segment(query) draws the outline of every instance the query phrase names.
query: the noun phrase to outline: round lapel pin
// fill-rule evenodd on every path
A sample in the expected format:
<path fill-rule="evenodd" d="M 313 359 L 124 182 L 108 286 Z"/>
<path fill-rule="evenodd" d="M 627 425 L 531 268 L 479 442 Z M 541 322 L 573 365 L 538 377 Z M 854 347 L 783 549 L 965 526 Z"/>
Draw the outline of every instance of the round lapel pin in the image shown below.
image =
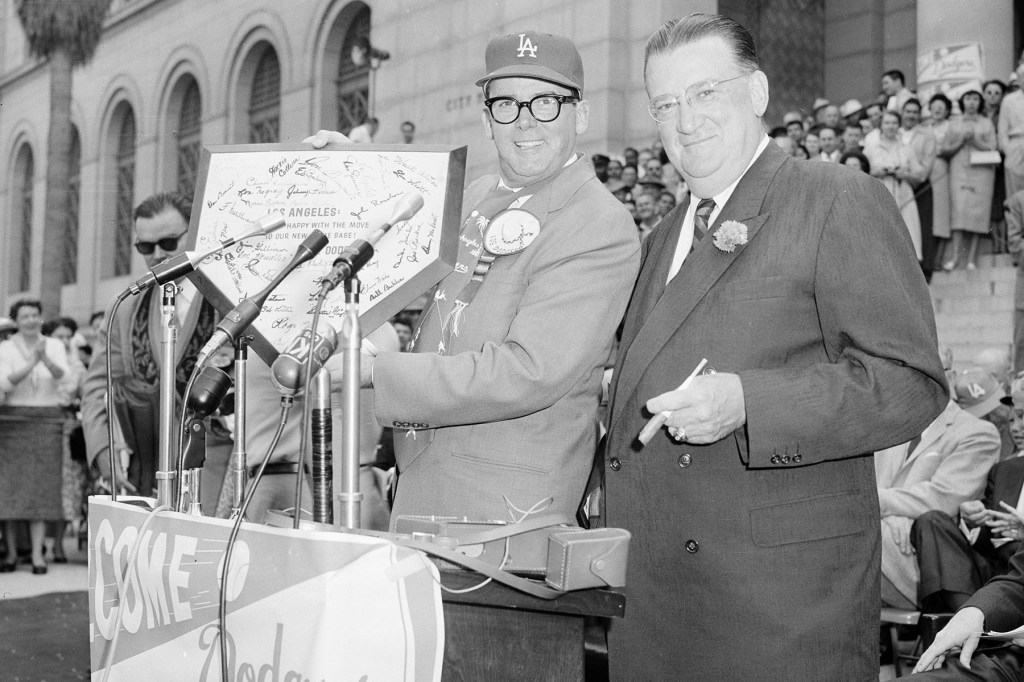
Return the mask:
<path fill-rule="evenodd" d="M 540 229 L 540 223 L 536 216 L 523 209 L 507 209 L 494 216 L 484 231 L 484 248 L 490 253 L 497 255 L 510 255 L 524 250 L 538 236 Z"/>

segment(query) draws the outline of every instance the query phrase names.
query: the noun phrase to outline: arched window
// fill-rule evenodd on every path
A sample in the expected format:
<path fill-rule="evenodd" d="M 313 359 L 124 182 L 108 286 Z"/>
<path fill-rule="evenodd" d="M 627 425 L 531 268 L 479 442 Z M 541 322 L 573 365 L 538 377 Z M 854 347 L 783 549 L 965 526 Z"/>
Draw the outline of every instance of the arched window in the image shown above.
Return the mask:
<path fill-rule="evenodd" d="M 337 94 L 338 130 L 346 134 L 354 127 L 363 123 L 369 113 L 369 64 L 357 65 L 351 60 L 352 49 L 360 39 L 370 40 L 370 9 L 364 6 L 353 18 L 346 32 L 340 55 L 337 82 Z"/>
<path fill-rule="evenodd" d="M 186 197 L 193 197 L 201 152 L 201 100 L 197 83 L 193 79 L 182 99 L 178 118 L 176 151 L 177 161 L 176 173 L 177 181 L 177 190 Z"/>
<path fill-rule="evenodd" d="M 114 255 L 113 276 L 122 276 L 130 273 L 132 243 L 134 195 L 135 151 L 136 130 L 132 108 L 126 108 L 122 117 L 118 135 L 115 161 L 116 171 L 116 192 Z"/>
<path fill-rule="evenodd" d="M 280 95 L 280 67 L 274 48 L 267 47 L 260 58 L 253 77 L 249 106 L 249 143 L 270 143 L 279 141 Z"/>
<path fill-rule="evenodd" d="M 79 227 L 80 188 L 81 184 L 80 172 L 81 156 L 80 139 L 76 128 L 72 127 L 71 131 L 72 137 L 69 158 L 70 165 L 68 203 L 65 220 L 64 245 L 62 268 L 64 284 L 72 284 L 77 282 L 77 270 Z"/>
<path fill-rule="evenodd" d="M 24 292 L 30 288 L 33 207 L 34 161 L 31 148 L 25 143 L 20 150 L 16 159 L 13 181 L 12 204 L 12 230 L 13 242 L 10 255 L 10 273 L 9 285 L 13 291 Z"/>

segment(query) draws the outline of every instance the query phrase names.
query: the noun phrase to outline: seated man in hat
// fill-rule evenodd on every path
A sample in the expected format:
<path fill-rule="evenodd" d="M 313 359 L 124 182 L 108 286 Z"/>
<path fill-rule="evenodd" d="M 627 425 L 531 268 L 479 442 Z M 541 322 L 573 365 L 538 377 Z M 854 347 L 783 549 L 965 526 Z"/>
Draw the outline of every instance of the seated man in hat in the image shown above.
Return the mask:
<path fill-rule="evenodd" d="M 497 151 L 498 171 L 470 184 L 463 201 L 463 224 L 456 269 L 436 286 L 407 353 L 383 352 L 362 357 L 363 385 L 373 387 L 377 422 L 394 428 L 398 479 L 392 519 L 407 515 L 456 516 L 479 520 L 516 520 L 536 508 L 572 517 L 581 502 L 594 457 L 604 369 L 639 267 L 639 238 L 628 212 L 597 179 L 589 160 L 576 152 L 576 139 L 588 128 L 589 104 L 583 99 L 584 77 L 582 61 L 574 44 L 566 37 L 529 31 L 494 38 L 486 49 L 486 74 L 475 83 L 483 89 L 482 125 Z M 322 131 L 307 140 L 316 146 L 345 140 L 339 134 Z"/>
<path fill-rule="evenodd" d="M 917 519 L 912 530 L 911 541 L 917 554 L 920 571 L 919 604 L 923 609 L 934 612 L 957 611 L 969 596 L 993 576 L 1006 572 L 1010 558 L 1018 548 L 1023 527 L 1012 510 L 1024 511 L 1024 457 L 1012 456 L 997 463 L 989 472 L 984 495 L 979 499 L 972 499 L 961 504 L 958 518 L 938 512 L 928 512 Z M 978 367 L 964 373 L 955 383 L 959 398 L 966 409 L 978 412 L 989 411 L 981 416 L 990 422 L 994 412 L 1010 409 L 1005 403 L 1002 388 Z M 1017 452 L 1018 448 L 1014 443 L 1012 452 Z"/>
<path fill-rule="evenodd" d="M 957 379 L 954 389 L 962 404 L 950 401 L 943 413 L 910 443 L 893 447 L 876 453 L 875 464 L 882 524 L 882 602 L 887 605 L 912 610 L 918 608 L 918 587 L 922 577 L 911 539 L 911 530 L 915 520 L 929 512 L 936 511 L 950 518 L 955 517 L 962 503 L 978 498 L 983 491 L 987 474 L 999 458 L 1000 442 L 996 427 L 979 418 L 999 403 L 1000 398 L 982 378 L 988 373 L 966 372 Z"/>

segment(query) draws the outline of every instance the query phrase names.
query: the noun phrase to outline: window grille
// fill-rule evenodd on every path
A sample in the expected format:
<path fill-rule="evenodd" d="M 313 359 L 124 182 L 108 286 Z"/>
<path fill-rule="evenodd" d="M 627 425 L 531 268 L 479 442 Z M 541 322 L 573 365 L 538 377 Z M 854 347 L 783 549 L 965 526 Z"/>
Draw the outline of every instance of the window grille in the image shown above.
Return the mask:
<path fill-rule="evenodd" d="M 186 197 L 193 197 L 201 152 L 201 101 L 198 86 L 194 80 L 186 91 L 182 100 L 177 129 L 177 191 Z"/>
<path fill-rule="evenodd" d="M 338 130 L 346 135 L 355 127 L 363 122 L 369 114 L 369 64 L 357 65 L 351 59 L 352 48 L 360 38 L 370 39 L 370 9 L 364 7 L 353 19 L 345 35 L 340 56 L 337 83 Z"/>
<path fill-rule="evenodd" d="M 279 141 L 280 93 L 280 67 L 274 49 L 268 48 L 260 58 L 253 79 L 249 110 L 249 143 L 270 143 Z"/>
<path fill-rule="evenodd" d="M 116 155 L 116 189 L 114 272 L 115 277 L 130 274 L 133 224 L 132 220 L 134 199 L 135 147 L 136 132 L 133 112 L 129 109 L 123 115 Z"/>

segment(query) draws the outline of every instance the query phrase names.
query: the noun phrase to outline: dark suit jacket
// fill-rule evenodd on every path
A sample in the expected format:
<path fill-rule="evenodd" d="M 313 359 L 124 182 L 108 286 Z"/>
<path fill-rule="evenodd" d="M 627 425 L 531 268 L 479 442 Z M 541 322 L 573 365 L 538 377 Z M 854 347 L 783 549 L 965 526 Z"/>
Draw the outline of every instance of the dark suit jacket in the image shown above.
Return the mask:
<path fill-rule="evenodd" d="M 1024 457 L 1015 457 L 1000 462 L 993 466 L 988 475 L 983 501 L 986 507 L 1001 512 L 1006 512 L 998 503 L 1002 501 L 1012 506 L 1016 506 L 1024 481 Z M 1004 566 L 1020 545 L 1017 541 L 1006 543 L 997 548 L 992 545 L 990 529 L 983 525 L 973 546 L 974 550 L 991 558 L 999 560 Z"/>
<path fill-rule="evenodd" d="M 133 344 L 142 342 L 133 338 L 136 318 L 144 313 L 148 301 L 149 350 L 158 368 L 162 351 L 162 328 L 159 286 L 124 301 L 113 320 L 109 359 L 114 390 L 115 411 L 126 443 L 134 454 L 128 473 L 129 480 L 139 489 L 139 494 L 148 495 L 155 484 L 159 434 L 159 381 L 142 377 Z M 91 464 L 99 454 L 107 456 L 106 366 L 108 362 L 105 334 L 101 334 L 83 382 L 82 395 L 82 419 L 88 460 Z M 176 354 L 180 392 L 195 363 L 195 349 L 188 349 L 198 328 L 204 329 L 196 343 L 204 343 L 210 336 L 213 326 L 219 319 L 214 309 L 197 294 L 197 299 L 180 325 Z M 173 443 L 176 451 L 178 435 L 174 433 Z"/>
<path fill-rule="evenodd" d="M 667 288 L 665 282 L 686 205 L 671 213 L 643 246 L 641 272 L 626 316 L 617 369 L 605 470 L 607 523 L 633 532 L 627 581 L 627 615 L 610 631 L 609 654 L 614 679 L 774 680 L 877 679 L 879 587 L 879 512 L 871 452 L 914 438 L 943 410 L 948 400 L 928 292 L 896 204 L 874 178 L 837 165 L 795 161 L 770 144 L 740 181 L 710 232 L 729 219 L 745 224 L 750 242 L 730 254 L 717 248 L 710 237 L 701 241 Z M 635 439 L 646 419 L 645 400 L 676 387 L 703 356 L 720 372 L 738 373 L 744 390 L 746 425 L 718 442 L 703 446 L 676 443 L 663 433 L 641 450 Z"/>
<path fill-rule="evenodd" d="M 1010 559 L 1010 570 L 1005 574 L 996 576 L 970 598 L 964 606 L 975 606 L 985 613 L 985 629 L 996 631 L 1008 631 L 1024 625 L 1024 544 Z"/>

